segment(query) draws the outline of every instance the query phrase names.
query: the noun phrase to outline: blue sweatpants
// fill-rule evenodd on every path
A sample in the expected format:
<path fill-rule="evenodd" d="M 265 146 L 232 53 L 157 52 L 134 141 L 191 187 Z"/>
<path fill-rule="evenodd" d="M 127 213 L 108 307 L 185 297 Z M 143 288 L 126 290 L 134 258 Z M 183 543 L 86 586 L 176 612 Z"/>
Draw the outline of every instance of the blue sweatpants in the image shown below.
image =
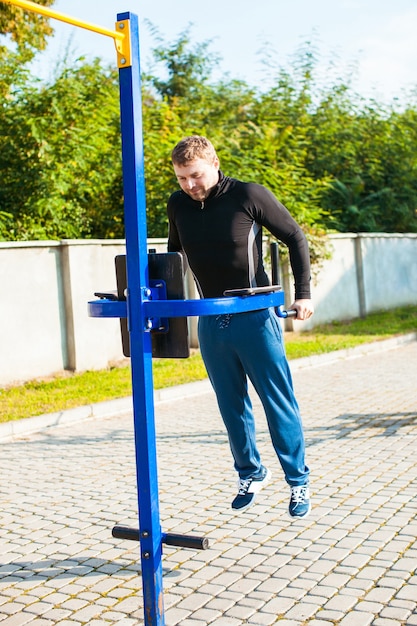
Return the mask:
<path fill-rule="evenodd" d="M 236 470 L 242 479 L 261 475 L 263 466 L 257 446 L 255 420 L 249 396 L 247 378 L 251 381 L 264 407 L 272 443 L 282 467 L 287 483 L 293 487 L 308 482 L 309 470 L 305 463 L 305 443 L 299 409 L 294 393 L 291 375 L 285 353 L 280 323 L 273 309 L 265 309 L 252 312 L 199 317 L 198 330 L 201 353 L 212 385 L 216 394 L 218 404 L 227 432 Z"/>

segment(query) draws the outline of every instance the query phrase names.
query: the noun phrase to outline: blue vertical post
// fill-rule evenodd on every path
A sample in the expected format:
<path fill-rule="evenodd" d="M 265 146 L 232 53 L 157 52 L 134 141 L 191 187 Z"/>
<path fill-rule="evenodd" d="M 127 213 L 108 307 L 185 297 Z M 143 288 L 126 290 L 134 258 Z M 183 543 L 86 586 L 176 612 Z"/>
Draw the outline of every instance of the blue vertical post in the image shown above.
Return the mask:
<path fill-rule="evenodd" d="M 134 423 L 136 456 L 140 543 L 145 625 L 164 626 L 162 576 L 162 535 L 160 523 L 157 470 L 152 366 L 152 349 L 150 333 L 146 325 L 143 303 L 149 299 L 149 293 L 145 189 L 139 44 L 138 17 L 130 13 L 117 14 L 118 28 L 130 29 L 131 55 L 129 62 L 124 59 L 126 66 L 119 65 L 122 149 L 128 291 L 127 304 L 130 339 Z"/>

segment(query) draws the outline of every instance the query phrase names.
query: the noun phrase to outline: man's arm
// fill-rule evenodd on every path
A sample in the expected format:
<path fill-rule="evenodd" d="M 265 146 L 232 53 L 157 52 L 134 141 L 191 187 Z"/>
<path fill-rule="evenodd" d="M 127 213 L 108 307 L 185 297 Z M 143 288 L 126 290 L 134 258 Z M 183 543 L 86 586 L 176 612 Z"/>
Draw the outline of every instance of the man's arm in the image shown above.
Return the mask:
<path fill-rule="evenodd" d="M 294 276 L 295 282 L 295 295 L 296 299 L 306 299 L 310 298 L 310 261 L 308 243 L 304 233 L 300 227 L 283 204 L 279 202 L 273 194 L 267 189 L 261 185 L 251 184 L 250 194 L 254 199 L 255 203 L 256 221 L 266 227 L 272 235 L 284 243 L 288 247 L 289 251 L 290 261 Z"/>
<path fill-rule="evenodd" d="M 259 222 L 269 230 L 273 236 L 288 246 L 290 262 L 294 277 L 295 285 L 295 299 L 289 308 L 297 310 L 297 319 L 302 320 L 307 319 L 313 315 L 314 309 L 311 299 L 310 282 L 311 282 L 310 261 L 308 243 L 304 233 L 300 227 L 283 204 L 279 202 L 269 190 L 259 185 L 251 185 L 251 190 L 255 197 Z"/>

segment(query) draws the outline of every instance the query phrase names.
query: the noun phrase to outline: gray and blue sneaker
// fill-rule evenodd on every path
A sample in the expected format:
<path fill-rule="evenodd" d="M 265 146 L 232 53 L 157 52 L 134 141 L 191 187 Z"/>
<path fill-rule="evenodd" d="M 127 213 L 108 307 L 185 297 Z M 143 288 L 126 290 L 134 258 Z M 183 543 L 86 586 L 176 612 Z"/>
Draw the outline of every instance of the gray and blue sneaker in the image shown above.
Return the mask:
<path fill-rule="evenodd" d="M 256 478 L 251 477 L 247 479 L 238 478 L 238 493 L 231 505 L 234 510 L 241 512 L 248 509 L 254 502 L 256 495 L 261 489 L 267 485 L 271 477 L 271 473 L 269 469 L 263 467 L 264 471 L 260 477 Z"/>
<path fill-rule="evenodd" d="M 308 516 L 310 512 L 311 508 L 309 485 L 309 483 L 305 483 L 307 484 L 296 486 L 291 486 L 291 494 L 288 512 L 291 518 L 303 518 Z"/>

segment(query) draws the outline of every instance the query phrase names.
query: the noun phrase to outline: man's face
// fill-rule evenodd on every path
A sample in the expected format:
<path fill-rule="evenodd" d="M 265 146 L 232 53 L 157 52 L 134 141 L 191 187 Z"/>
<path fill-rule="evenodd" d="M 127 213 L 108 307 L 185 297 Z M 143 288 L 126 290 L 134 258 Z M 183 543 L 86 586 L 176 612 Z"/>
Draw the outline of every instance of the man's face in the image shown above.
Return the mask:
<path fill-rule="evenodd" d="M 198 158 L 184 165 L 173 164 L 174 171 L 178 180 L 181 189 L 193 199 L 197 201 L 203 202 L 209 195 L 218 182 L 219 174 L 219 161 L 216 156 L 211 163 L 202 158 Z"/>

